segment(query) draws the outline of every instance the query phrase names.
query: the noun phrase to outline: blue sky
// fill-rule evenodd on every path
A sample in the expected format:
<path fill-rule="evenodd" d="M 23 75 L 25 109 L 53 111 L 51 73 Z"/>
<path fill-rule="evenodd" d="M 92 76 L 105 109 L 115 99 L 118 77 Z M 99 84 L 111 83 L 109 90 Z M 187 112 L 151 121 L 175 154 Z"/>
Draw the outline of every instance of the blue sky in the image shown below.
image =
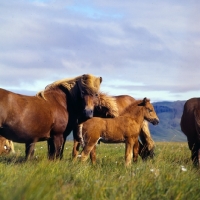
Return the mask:
<path fill-rule="evenodd" d="M 0 2 L 0 87 L 19 93 L 33 95 L 50 83 L 60 79 L 73 77 L 88 73 L 103 77 L 101 90 L 111 95 L 128 94 L 136 98 L 148 97 L 153 101 L 161 101 L 166 100 L 170 101 L 183 100 L 200 96 L 200 27 L 199 23 L 200 15 L 200 3 L 196 1 L 146 1 L 127 0 L 93 1 L 64 1 L 60 0 L 56 1 L 47 0 L 41 1 L 10 0 Z"/>

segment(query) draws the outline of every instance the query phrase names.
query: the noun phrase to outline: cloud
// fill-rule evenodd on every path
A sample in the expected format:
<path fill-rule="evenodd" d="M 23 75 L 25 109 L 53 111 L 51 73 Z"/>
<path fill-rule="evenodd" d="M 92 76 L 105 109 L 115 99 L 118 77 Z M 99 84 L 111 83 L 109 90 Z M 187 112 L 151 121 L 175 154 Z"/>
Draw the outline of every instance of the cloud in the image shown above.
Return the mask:
<path fill-rule="evenodd" d="M 1 14 L 0 23 L 1 27 L 0 32 L 0 44 L 1 48 L 0 57 L 0 86 L 10 90 L 21 91 L 37 91 L 42 89 L 48 84 L 58 79 L 77 76 L 86 73 L 91 73 L 103 77 L 102 88 L 112 94 L 129 93 L 133 95 L 141 96 L 145 93 L 150 95 L 154 99 L 176 100 L 176 98 L 182 99 L 186 99 L 195 94 L 198 96 L 200 89 L 198 88 L 200 72 L 199 67 L 200 59 L 199 55 L 200 45 L 200 28 L 196 25 L 200 16 L 198 10 L 200 4 L 195 2 L 179 1 L 174 2 L 170 1 L 117 1 L 74 1 L 27 1 L 21 0 L 17 2 L 12 0 L 2 2 L 0 9 Z M 124 85 L 124 80 L 127 81 Z"/>

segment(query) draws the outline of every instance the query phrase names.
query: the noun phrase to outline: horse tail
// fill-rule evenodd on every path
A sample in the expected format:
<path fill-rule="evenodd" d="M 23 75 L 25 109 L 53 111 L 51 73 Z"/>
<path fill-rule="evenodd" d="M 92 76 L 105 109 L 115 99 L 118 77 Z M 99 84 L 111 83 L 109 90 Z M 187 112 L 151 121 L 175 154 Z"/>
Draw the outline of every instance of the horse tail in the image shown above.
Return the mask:
<path fill-rule="evenodd" d="M 146 145 L 149 151 L 153 149 L 154 149 L 155 145 L 155 144 L 151 136 L 148 123 L 146 120 L 144 120 L 142 126 L 140 134 L 140 139 L 144 146 L 145 145 Z"/>
<path fill-rule="evenodd" d="M 74 134 L 74 138 L 80 143 L 83 148 L 85 145 L 83 138 L 82 127 L 83 129 L 83 123 L 77 125 L 76 133 Z"/>

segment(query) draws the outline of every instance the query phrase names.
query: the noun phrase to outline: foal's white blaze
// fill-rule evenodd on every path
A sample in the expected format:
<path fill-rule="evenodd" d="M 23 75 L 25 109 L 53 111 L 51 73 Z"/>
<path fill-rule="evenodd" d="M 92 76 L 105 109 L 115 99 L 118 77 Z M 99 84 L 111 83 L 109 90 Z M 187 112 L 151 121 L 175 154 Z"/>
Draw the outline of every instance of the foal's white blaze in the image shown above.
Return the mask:
<path fill-rule="evenodd" d="M 4 148 L 5 150 L 8 149 L 6 145 L 4 145 Z"/>

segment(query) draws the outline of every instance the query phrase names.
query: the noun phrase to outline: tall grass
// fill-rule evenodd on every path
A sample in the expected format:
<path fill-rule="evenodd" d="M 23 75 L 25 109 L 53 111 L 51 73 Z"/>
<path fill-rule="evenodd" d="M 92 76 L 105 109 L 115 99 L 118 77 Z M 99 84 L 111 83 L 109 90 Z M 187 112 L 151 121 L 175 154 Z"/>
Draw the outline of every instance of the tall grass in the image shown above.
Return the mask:
<path fill-rule="evenodd" d="M 37 143 L 35 155 L 35 159 L 24 163 L 24 145 L 19 144 L 15 144 L 16 155 L 0 156 L 0 199 L 3 200 L 34 200 L 38 199 L 47 200 L 51 200 L 86 199 L 90 200 L 95 199 L 109 199 L 113 200 L 122 199 L 160 199 L 164 200 L 175 199 L 194 199 L 192 200 L 200 199 L 200 171 L 193 167 L 190 157 L 190 153 L 186 143 L 170 143 L 164 142 L 156 143 L 155 159 L 143 162 L 139 157 L 138 163 L 133 163 L 130 168 L 125 168 L 124 163 L 124 144 L 100 144 L 97 148 L 97 164 L 93 167 L 89 161 L 85 163 L 76 162 L 72 162 L 71 158 L 72 142 L 68 141 L 65 146 L 64 157 L 62 161 L 47 161 L 47 150 L 45 142 Z"/>

